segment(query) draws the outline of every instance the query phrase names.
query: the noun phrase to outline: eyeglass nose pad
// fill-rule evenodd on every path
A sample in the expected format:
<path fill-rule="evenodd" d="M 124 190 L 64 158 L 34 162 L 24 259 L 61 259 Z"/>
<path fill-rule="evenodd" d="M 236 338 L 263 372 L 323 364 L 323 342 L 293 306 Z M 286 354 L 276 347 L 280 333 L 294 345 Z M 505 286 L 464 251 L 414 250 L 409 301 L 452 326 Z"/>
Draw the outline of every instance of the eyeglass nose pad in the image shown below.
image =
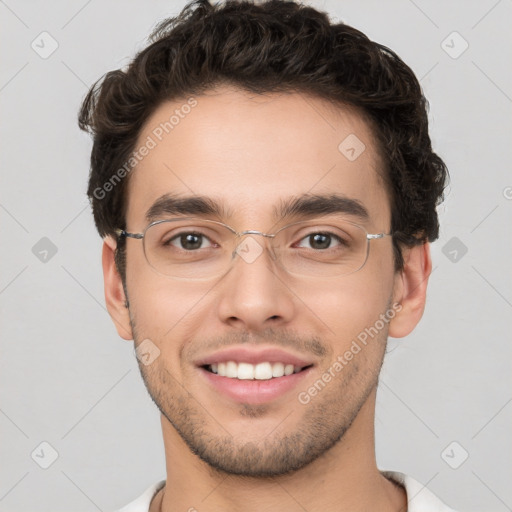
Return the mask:
<path fill-rule="evenodd" d="M 273 240 L 275 235 L 271 235 L 253 230 L 240 232 L 235 240 L 237 244 L 232 253 L 232 259 L 234 259 L 236 255 L 240 256 L 246 263 L 252 263 L 258 259 L 265 250 L 265 244 L 263 240 L 258 241 L 258 239 L 253 235 L 258 235 Z M 276 260 L 272 244 L 270 244 L 269 251 L 272 260 Z M 239 239 L 243 240 L 238 243 Z"/>
<path fill-rule="evenodd" d="M 243 238 L 236 246 L 232 254 L 232 259 L 237 255 L 243 260 L 247 263 L 250 264 L 257 260 L 261 255 L 265 249 L 264 245 L 257 241 L 253 234 L 244 234 L 239 238 Z"/>

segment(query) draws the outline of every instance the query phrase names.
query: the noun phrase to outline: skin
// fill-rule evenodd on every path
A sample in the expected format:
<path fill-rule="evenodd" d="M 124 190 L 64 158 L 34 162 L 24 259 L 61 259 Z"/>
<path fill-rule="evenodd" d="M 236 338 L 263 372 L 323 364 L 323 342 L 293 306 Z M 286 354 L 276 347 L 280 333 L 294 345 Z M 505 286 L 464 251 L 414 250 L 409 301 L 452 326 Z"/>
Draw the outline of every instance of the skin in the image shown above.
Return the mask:
<path fill-rule="evenodd" d="M 238 258 L 227 275 L 204 282 L 179 281 L 159 275 L 146 263 L 141 240 L 127 239 L 126 293 L 114 262 L 115 241 L 107 236 L 102 249 L 106 303 L 121 337 L 139 344 L 148 337 L 160 350 L 160 355 L 149 365 L 139 364 L 148 391 L 159 408 L 166 455 L 167 485 L 152 501 L 151 512 L 184 510 L 233 511 L 404 511 L 408 509 L 405 491 L 384 477 L 376 467 L 374 428 L 376 390 L 388 335 L 401 338 L 412 331 L 423 314 L 431 263 L 428 243 L 404 250 L 404 271 L 394 272 L 391 237 L 371 242 L 369 258 L 364 267 L 354 274 L 333 278 L 299 278 L 274 267 L 267 251 L 250 264 Z M 275 224 L 271 209 L 283 199 L 306 193 L 339 193 L 358 200 L 369 210 L 369 220 L 363 224 L 369 233 L 390 232 L 390 201 L 379 174 L 383 168 L 369 126 L 358 113 L 299 93 L 255 95 L 224 85 L 197 98 L 198 105 L 139 163 L 129 179 L 126 226 L 129 232 L 142 232 L 147 224 L 145 213 L 158 197 L 171 192 L 185 195 L 200 194 L 224 203 L 230 215 L 221 219 L 238 230 L 253 229 L 269 232 Z M 191 360 L 233 343 L 279 347 L 315 361 L 315 366 L 299 388 L 262 405 L 239 403 L 218 394 L 199 375 Z M 360 332 L 369 327 L 396 302 L 402 308 L 368 345 L 308 404 L 299 403 L 296 395 L 313 384 L 351 344 Z M 185 100 L 162 103 L 140 133 L 143 142 Z M 349 134 L 356 134 L 367 148 L 355 161 L 349 161 L 337 148 Z"/>

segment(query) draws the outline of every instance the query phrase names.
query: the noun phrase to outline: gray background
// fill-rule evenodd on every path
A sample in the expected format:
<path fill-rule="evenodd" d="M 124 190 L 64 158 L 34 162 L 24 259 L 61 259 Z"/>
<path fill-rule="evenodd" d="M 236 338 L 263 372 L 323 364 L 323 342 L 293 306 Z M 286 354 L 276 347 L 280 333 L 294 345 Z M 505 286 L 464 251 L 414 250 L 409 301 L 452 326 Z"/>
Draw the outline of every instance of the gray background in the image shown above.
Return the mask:
<path fill-rule="evenodd" d="M 184 1 L 82 1 L 27 2 L 8 0 L 0 2 L 2 68 L 0 77 L 1 155 L 0 219 L 2 232 L 0 276 L 1 335 L 0 384 L 0 511 L 107 511 L 125 504 L 165 474 L 159 414 L 147 394 L 137 368 L 132 343 L 119 339 L 104 306 L 100 260 L 101 241 L 95 232 L 85 193 L 91 140 L 76 127 L 77 108 L 88 87 L 105 72 L 126 65 L 159 19 L 179 13 Z M 378 467 L 406 472 L 424 484 L 447 503 L 462 511 L 512 511 L 511 423 L 512 413 L 510 320 L 512 303 L 510 222 L 512 214 L 511 136 L 511 1 L 318 1 L 308 2 L 363 30 L 373 39 L 394 49 L 416 72 L 431 103 L 431 127 L 434 146 L 448 164 L 452 182 L 441 210 L 441 239 L 433 245 L 434 266 L 424 318 L 414 333 L 404 340 L 391 340 L 379 387 L 376 424 Z M 59 46 L 49 57 L 40 53 L 51 49 L 52 40 L 40 32 L 47 31 Z"/>

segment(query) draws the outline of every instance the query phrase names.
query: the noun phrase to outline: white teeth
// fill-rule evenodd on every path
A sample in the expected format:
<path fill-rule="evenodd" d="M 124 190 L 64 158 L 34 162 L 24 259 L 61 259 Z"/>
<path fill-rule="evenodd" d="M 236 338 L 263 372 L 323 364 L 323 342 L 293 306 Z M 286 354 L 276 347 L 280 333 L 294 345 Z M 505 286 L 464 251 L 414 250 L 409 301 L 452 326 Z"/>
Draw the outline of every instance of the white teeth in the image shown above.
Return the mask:
<path fill-rule="evenodd" d="M 254 378 L 254 365 L 247 363 L 239 363 L 238 366 L 238 373 L 237 377 L 238 379 L 247 380 L 253 380 Z"/>
<path fill-rule="evenodd" d="M 234 361 L 230 361 L 226 363 L 225 368 L 226 368 L 225 375 L 227 377 L 233 378 L 237 378 L 238 374 L 237 365 Z"/>
<path fill-rule="evenodd" d="M 264 362 L 256 365 L 254 369 L 254 378 L 260 380 L 267 380 L 272 378 L 273 373 L 271 364 L 268 362 Z"/>
<path fill-rule="evenodd" d="M 279 362 L 275 363 L 265 362 L 259 363 L 255 365 L 248 363 L 237 363 L 232 360 L 227 362 L 221 362 L 217 364 L 214 363 L 209 366 L 212 372 L 224 377 L 233 378 L 237 378 L 241 380 L 268 380 L 272 378 L 276 378 L 290 375 L 301 371 L 302 367 L 289 364 L 285 365 Z"/>
<path fill-rule="evenodd" d="M 279 377 L 284 376 L 284 365 L 285 364 L 277 362 L 279 363 L 274 363 L 272 366 L 272 376 L 275 377 Z"/>

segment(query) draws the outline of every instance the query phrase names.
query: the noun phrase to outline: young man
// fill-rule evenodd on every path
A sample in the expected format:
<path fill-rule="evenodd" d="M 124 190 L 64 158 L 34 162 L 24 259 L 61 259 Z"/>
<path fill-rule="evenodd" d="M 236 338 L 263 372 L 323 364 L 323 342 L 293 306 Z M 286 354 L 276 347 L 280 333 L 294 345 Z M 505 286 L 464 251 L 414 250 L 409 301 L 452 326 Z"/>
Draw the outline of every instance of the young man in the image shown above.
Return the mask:
<path fill-rule="evenodd" d="M 82 106 L 79 125 L 94 134 L 89 191 L 97 227 L 104 240 L 103 257 L 106 303 L 120 336 L 135 343 L 140 370 L 151 397 L 160 410 L 168 478 L 150 487 L 138 500 L 123 508 L 123 512 L 240 511 L 434 512 L 451 510 L 413 479 L 401 473 L 378 470 L 375 459 L 374 418 L 377 385 L 388 336 L 403 337 L 412 331 L 422 316 L 431 264 L 428 244 L 439 236 L 436 206 L 442 198 L 448 170 L 432 149 L 428 133 L 426 102 L 411 70 L 391 51 L 344 24 L 331 24 L 325 14 L 292 2 L 277 0 L 261 3 L 231 2 L 213 7 L 205 0 L 188 5 L 178 18 L 164 21 L 153 34 L 151 44 L 125 69 L 109 73 L 91 89 Z"/>

